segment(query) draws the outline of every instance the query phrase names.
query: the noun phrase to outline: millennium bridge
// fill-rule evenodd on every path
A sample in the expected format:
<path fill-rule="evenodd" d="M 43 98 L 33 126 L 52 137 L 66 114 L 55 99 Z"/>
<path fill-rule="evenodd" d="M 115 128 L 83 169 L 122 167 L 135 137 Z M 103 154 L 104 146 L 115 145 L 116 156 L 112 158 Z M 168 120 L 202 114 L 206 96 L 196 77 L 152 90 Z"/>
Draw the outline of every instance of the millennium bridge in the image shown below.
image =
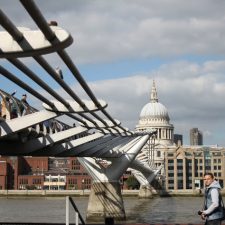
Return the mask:
<path fill-rule="evenodd" d="M 6 79 L 20 90 L 34 97 L 38 107 L 28 104 L 24 94 L 23 99 L 18 98 L 16 93 L 11 93 L 10 87 L 5 86 L 4 90 L 0 90 L 1 107 L 0 126 L 0 156 L 40 156 L 65 157 L 76 156 L 93 180 L 87 211 L 87 219 L 91 221 L 101 220 L 107 217 L 115 218 L 117 220 L 125 220 L 126 216 L 120 186 L 120 178 L 127 169 L 131 170 L 141 185 L 139 196 L 151 196 L 150 184 L 161 169 L 155 167 L 149 152 L 142 149 L 145 144 L 154 145 L 155 130 L 151 130 L 143 132 L 133 132 L 126 128 L 107 111 L 107 103 L 103 100 L 97 98 L 82 76 L 78 69 L 66 50 L 73 42 L 73 37 L 54 21 L 48 22 L 34 1 L 30 0 L 20 0 L 19 2 L 24 10 L 21 14 L 29 14 L 30 21 L 38 27 L 37 31 L 18 26 L 0 9 L 0 21 L 3 28 L 0 32 L 0 82 Z M 85 96 L 85 100 L 71 87 L 71 83 L 66 81 L 65 76 L 60 68 L 51 63 L 51 57 L 60 59 L 60 64 L 67 68 L 70 73 L 65 73 L 78 84 Z M 58 85 L 58 89 L 53 88 L 49 79 L 50 78 Z M 39 76 L 40 69 L 45 76 Z M 69 126 L 66 121 L 72 121 Z"/>

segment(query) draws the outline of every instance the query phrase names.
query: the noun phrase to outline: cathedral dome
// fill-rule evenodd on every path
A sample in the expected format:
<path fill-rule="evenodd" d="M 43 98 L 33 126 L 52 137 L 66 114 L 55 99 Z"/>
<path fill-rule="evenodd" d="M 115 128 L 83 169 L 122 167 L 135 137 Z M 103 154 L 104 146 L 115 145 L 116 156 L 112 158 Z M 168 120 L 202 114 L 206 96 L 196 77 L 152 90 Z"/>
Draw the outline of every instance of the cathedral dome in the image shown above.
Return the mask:
<path fill-rule="evenodd" d="M 163 119 L 167 119 L 167 120 L 169 119 L 168 112 L 167 108 L 162 104 L 158 102 L 150 102 L 145 105 L 141 111 L 140 116 L 140 118 L 147 118 L 151 119 L 149 118 L 155 119 L 153 118 L 161 119 L 159 118 Z"/>
<path fill-rule="evenodd" d="M 171 145 L 173 144 L 174 128 L 172 124 L 170 124 L 170 120 L 168 111 L 166 107 L 162 104 L 158 102 L 157 92 L 156 89 L 154 79 L 150 96 L 150 102 L 149 102 L 142 108 L 138 124 L 136 126 L 136 132 L 149 132 L 149 131 L 154 129 L 156 133 L 155 140 L 156 145 L 159 146 L 164 146 Z M 147 149 L 149 148 L 148 146 Z"/>
<path fill-rule="evenodd" d="M 153 84 L 151 93 L 150 102 L 145 105 L 142 109 L 140 115 L 140 119 L 149 119 L 151 120 L 158 119 L 156 120 L 160 119 L 169 121 L 169 117 L 167 108 L 162 104 L 158 102 L 157 92 L 156 90 L 155 83 L 153 80 Z"/>

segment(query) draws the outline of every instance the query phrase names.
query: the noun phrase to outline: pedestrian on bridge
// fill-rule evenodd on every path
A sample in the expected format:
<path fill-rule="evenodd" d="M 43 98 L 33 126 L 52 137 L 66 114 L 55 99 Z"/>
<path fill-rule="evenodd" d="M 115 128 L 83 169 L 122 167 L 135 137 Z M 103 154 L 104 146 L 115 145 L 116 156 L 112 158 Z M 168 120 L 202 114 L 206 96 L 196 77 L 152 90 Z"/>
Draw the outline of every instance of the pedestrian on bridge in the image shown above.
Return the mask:
<path fill-rule="evenodd" d="M 20 111 L 22 116 L 24 112 L 25 115 L 30 114 L 30 106 L 28 102 L 27 101 L 27 95 L 25 94 L 23 94 L 22 97 L 20 104 Z"/>
<path fill-rule="evenodd" d="M 223 208 L 222 197 L 220 193 L 221 187 L 218 181 L 216 181 L 213 174 L 209 172 L 204 175 L 205 192 L 205 196 L 204 201 L 203 210 L 198 212 L 198 213 L 204 221 L 205 219 L 205 225 L 221 225 L 222 218 L 224 217 L 223 212 Z"/>

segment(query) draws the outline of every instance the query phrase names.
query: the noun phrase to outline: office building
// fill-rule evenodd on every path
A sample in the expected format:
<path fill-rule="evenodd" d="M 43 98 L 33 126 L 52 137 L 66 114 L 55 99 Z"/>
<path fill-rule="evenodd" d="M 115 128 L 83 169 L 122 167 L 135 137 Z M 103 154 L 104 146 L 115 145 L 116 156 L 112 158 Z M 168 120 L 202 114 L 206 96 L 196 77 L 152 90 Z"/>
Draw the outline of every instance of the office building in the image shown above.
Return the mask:
<path fill-rule="evenodd" d="M 203 145 L 203 137 L 202 132 L 197 129 L 199 128 L 192 128 L 190 131 L 190 145 Z"/>
<path fill-rule="evenodd" d="M 179 147 L 167 149 L 169 150 L 165 152 L 165 174 L 166 178 L 165 180 L 166 184 L 165 185 L 167 190 L 186 190 L 190 189 L 194 190 L 198 189 L 203 188 L 203 179 L 204 173 L 208 172 L 212 172 L 216 178 L 220 183 L 222 187 L 224 187 L 225 181 L 225 148 L 214 146 L 185 146 L 187 147 L 181 146 Z"/>

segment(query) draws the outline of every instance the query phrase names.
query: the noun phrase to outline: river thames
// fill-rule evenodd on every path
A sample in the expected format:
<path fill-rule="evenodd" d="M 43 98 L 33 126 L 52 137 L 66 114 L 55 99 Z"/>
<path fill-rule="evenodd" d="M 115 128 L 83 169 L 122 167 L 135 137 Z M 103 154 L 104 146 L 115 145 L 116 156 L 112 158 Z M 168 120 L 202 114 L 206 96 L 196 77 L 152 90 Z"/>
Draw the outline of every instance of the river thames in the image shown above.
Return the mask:
<path fill-rule="evenodd" d="M 196 213 L 201 208 L 203 201 L 203 197 L 155 197 L 152 199 L 139 199 L 136 197 L 124 197 L 124 202 L 127 218 L 127 223 L 193 223 L 204 224 Z M 66 216 L 65 208 L 66 202 L 65 197 L 52 197 L 30 198 L 11 198 L 0 198 L 0 222 L 38 222 L 65 223 L 65 214 Z M 88 201 L 88 197 L 73 197 L 74 200 L 84 219 L 85 219 L 86 212 Z M 74 222 L 74 215 L 71 206 L 70 213 L 70 222 Z"/>

